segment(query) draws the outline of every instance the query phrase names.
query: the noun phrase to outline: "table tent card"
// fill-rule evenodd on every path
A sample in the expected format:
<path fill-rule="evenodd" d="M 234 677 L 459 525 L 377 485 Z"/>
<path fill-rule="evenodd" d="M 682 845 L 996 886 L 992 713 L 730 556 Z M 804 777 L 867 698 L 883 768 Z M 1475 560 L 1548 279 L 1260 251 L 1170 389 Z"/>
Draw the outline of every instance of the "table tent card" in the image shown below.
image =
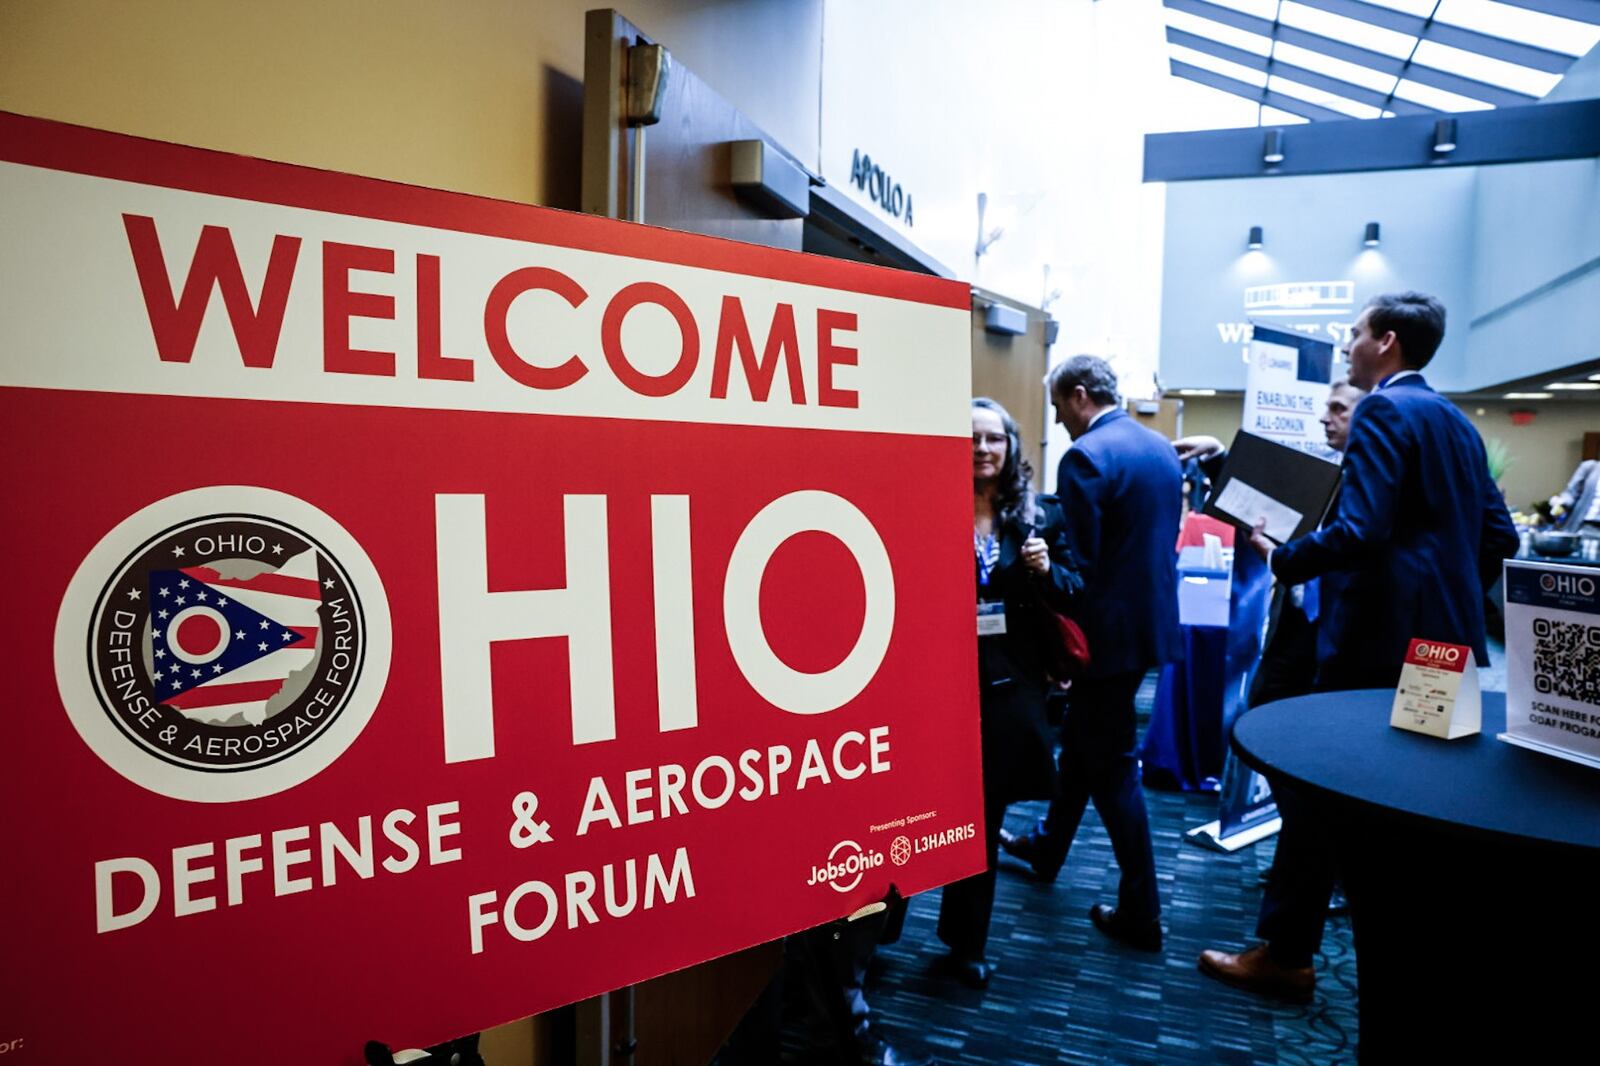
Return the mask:
<path fill-rule="evenodd" d="M 1391 726 L 1447 739 L 1477 734 L 1481 729 L 1481 696 L 1472 649 L 1464 645 L 1413 639 L 1408 649 L 1391 712 Z"/>
<path fill-rule="evenodd" d="M 1509 561 L 1505 562 L 1507 686 L 1507 728 L 1501 740 L 1600 768 L 1600 574 L 1591 568 L 1548 563 Z"/>

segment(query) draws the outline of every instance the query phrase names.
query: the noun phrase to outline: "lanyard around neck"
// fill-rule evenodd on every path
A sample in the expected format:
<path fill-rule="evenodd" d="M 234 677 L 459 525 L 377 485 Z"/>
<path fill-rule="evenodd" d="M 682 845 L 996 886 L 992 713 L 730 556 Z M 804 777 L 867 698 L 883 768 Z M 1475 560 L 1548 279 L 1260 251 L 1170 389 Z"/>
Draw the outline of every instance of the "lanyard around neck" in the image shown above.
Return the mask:
<path fill-rule="evenodd" d="M 999 555 L 999 542 L 997 536 L 992 532 L 985 536 L 980 534 L 974 528 L 974 544 L 979 586 L 988 586 L 990 576 L 998 561 Z"/>

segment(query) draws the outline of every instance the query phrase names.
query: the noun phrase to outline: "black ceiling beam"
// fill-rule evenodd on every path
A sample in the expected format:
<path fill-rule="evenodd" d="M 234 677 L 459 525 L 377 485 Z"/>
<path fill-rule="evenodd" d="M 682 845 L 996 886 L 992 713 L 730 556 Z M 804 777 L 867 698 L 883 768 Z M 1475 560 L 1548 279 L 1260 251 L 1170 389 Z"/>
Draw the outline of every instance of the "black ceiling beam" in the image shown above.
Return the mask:
<path fill-rule="evenodd" d="M 1169 43 L 1201 52 L 1253 69 L 1281 76 L 1293 81 L 1354 101 L 1399 114 L 1436 113 L 1437 109 L 1399 99 L 1390 99 L 1386 93 L 1339 79 L 1286 62 L 1234 47 L 1212 39 L 1169 26 L 1166 35 Z"/>
<path fill-rule="evenodd" d="M 1170 62 L 1172 75 L 1233 94 L 1254 102 L 1275 108 L 1315 122 L 1350 118 L 1342 113 L 1220 74 L 1173 58 Z M 1148 167 L 1148 149 L 1147 145 L 1147 171 Z"/>
<path fill-rule="evenodd" d="M 1600 157 L 1600 98 L 1443 115 L 1402 116 L 1381 121 L 1352 119 L 1285 127 L 1283 135 L 1284 162 L 1268 167 L 1263 160 L 1263 133 L 1261 127 L 1184 133 L 1150 134 L 1145 137 L 1144 181 L 1172 181 L 1316 174 L 1471 165 L 1482 165 Z M 1444 116 L 1456 120 L 1456 148 L 1447 154 L 1433 151 L 1435 121 Z"/>

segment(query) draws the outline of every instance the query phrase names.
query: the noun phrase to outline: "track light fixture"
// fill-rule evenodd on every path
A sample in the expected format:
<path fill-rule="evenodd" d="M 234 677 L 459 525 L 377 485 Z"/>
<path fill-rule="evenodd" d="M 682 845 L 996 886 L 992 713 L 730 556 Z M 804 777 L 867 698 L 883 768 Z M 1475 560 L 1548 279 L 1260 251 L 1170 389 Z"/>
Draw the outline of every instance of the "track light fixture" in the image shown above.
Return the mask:
<path fill-rule="evenodd" d="M 1263 162 L 1268 165 L 1273 165 L 1283 162 L 1284 158 L 1283 144 L 1284 140 L 1283 130 L 1277 129 L 1270 129 L 1265 132 L 1263 154 Z"/>
<path fill-rule="evenodd" d="M 1441 118 L 1435 122 L 1434 133 L 1433 153 L 1444 154 L 1454 151 L 1457 146 L 1457 120 L 1453 118 Z"/>

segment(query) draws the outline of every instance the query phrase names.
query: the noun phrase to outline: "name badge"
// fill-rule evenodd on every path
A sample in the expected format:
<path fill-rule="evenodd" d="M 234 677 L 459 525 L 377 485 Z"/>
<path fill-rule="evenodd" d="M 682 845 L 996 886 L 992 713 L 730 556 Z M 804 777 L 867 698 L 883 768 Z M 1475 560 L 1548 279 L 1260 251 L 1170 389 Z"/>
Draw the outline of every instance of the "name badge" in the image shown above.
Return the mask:
<path fill-rule="evenodd" d="M 1005 606 L 1003 602 L 979 602 L 977 610 L 977 635 L 982 636 L 1002 635 L 1006 633 Z"/>

